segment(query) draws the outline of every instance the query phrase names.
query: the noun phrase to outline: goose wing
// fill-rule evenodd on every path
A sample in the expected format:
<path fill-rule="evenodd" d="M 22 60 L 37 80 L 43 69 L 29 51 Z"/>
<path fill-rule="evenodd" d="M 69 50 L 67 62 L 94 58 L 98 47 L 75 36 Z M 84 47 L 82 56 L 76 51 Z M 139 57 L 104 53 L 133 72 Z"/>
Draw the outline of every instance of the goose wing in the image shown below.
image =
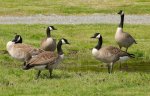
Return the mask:
<path fill-rule="evenodd" d="M 106 47 L 107 52 L 108 52 L 113 55 L 120 54 L 118 53 L 122 52 L 119 48 L 111 46 L 107 46 L 109 47 Z"/>
<path fill-rule="evenodd" d="M 53 64 L 55 61 L 57 57 L 57 55 L 52 52 L 43 52 L 38 55 L 32 58 L 28 63 L 30 65 L 34 65 L 34 66 L 38 65 L 49 64 Z"/>
<path fill-rule="evenodd" d="M 128 52 L 123 51 L 116 47 L 110 46 L 108 49 L 110 54 L 112 54 L 110 56 L 112 57 L 109 57 L 113 59 L 113 63 L 114 62 L 122 58 L 123 60 L 123 57 L 125 61 L 127 58 L 134 58 L 134 54 L 126 53 Z"/>
<path fill-rule="evenodd" d="M 127 56 L 129 56 L 129 53 L 126 52 L 119 49 L 119 48 L 111 46 L 109 46 L 108 48 L 107 46 L 108 53 L 112 54 L 109 56 L 113 56 L 114 55 L 118 57 Z"/>
<path fill-rule="evenodd" d="M 111 46 L 106 46 L 108 47 L 103 47 L 100 49 L 98 54 L 96 58 L 106 63 L 117 62 L 115 61 L 120 60 L 118 59 L 122 56 L 127 56 L 129 55 L 125 52 L 120 50 L 119 48 Z"/>
<path fill-rule="evenodd" d="M 126 41 L 130 42 L 134 42 L 136 45 L 136 41 L 135 40 L 129 33 L 125 32 L 124 33 L 124 38 L 126 38 Z"/>
<path fill-rule="evenodd" d="M 50 38 L 47 38 L 43 39 L 40 45 L 41 49 L 43 49 L 47 51 L 54 51 L 56 48 L 56 39 Z"/>
<path fill-rule="evenodd" d="M 30 45 L 26 44 L 15 44 L 13 47 L 13 48 L 18 50 L 22 52 L 27 52 L 31 54 L 32 56 L 37 55 L 40 53 L 44 52 L 44 50 L 36 48 L 34 48 Z"/>
<path fill-rule="evenodd" d="M 22 44 L 16 44 L 14 45 L 16 49 L 17 48 L 34 48 L 30 45 L 21 43 Z"/>

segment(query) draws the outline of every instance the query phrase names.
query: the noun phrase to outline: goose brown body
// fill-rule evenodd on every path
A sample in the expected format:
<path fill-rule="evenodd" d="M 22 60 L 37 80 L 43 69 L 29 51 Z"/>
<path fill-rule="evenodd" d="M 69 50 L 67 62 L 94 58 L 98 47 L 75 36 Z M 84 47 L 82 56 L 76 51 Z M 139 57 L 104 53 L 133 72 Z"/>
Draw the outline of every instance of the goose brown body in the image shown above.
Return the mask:
<path fill-rule="evenodd" d="M 104 47 L 103 47 L 99 50 L 98 50 L 96 54 L 93 54 L 95 58 L 105 63 L 109 63 L 113 62 L 114 63 L 120 59 L 120 57 L 127 56 L 128 56 L 130 55 L 125 52 L 120 50 L 119 48 L 111 46 L 106 46 Z"/>
<path fill-rule="evenodd" d="M 39 70 L 48 69 L 56 67 L 56 62 L 57 64 L 60 59 L 60 57 L 56 54 L 54 52 L 50 52 L 46 51 L 44 52 L 43 52 L 35 57 L 34 57 L 29 61 L 27 66 L 28 68 L 26 69 L 33 67 L 35 69 Z M 44 67 L 42 68 L 42 66 L 45 66 L 45 69 Z M 41 66 L 41 67 L 37 67 L 40 66 Z M 54 65 L 55 63 L 55 67 Z"/>
<path fill-rule="evenodd" d="M 41 49 L 42 49 L 46 51 L 55 51 L 56 47 L 56 39 L 54 39 L 50 37 L 48 38 L 43 39 L 40 45 L 41 45 Z"/>
<path fill-rule="evenodd" d="M 20 37 L 15 37 L 17 38 L 12 41 L 9 41 L 6 46 L 8 53 L 14 58 L 21 61 L 25 61 L 30 59 L 31 57 L 36 55 L 44 51 L 45 50 L 34 48 L 30 45 L 26 44 L 23 44 L 22 41 L 20 42 L 18 38 L 21 38 L 20 40 L 22 40 L 22 39 L 20 35 L 18 36 Z"/>
<path fill-rule="evenodd" d="M 135 43 L 136 45 L 136 42 L 134 38 L 128 33 L 127 32 L 123 32 L 123 30 L 121 28 L 117 28 L 116 34 L 115 35 L 115 39 L 120 48 L 123 47 L 127 48 L 126 49 L 131 46 L 131 45 Z"/>
<path fill-rule="evenodd" d="M 135 43 L 136 45 L 136 42 L 134 38 L 128 33 L 123 31 L 124 19 L 124 12 L 121 10 L 117 13 L 120 14 L 121 18 L 120 22 L 115 35 L 115 39 L 117 43 L 118 44 L 120 49 L 123 47 L 127 48 L 126 49 L 126 53 L 128 49 L 128 47 L 129 47 L 133 44 Z"/>
<path fill-rule="evenodd" d="M 47 38 L 45 38 L 41 41 L 40 48 L 46 51 L 55 51 L 56 47 L 56 39 L 53 39 L 51 36 L 51 32 L 52 30 L 56 30 L 53 26 L 49 26 L 49 28 L 48 26 L 46 31 L 47 35 Z"/>
<path fill-rule="evenodd" d="M 57 52 L 58 54 L 53 53 L 55 52 L 45 51 L 32 58 L 27 62 L 26 63 L 23 69 L 26 70 L 33 68 L 37 70 L 39 70 L 36 78 L 38 78 L 41 72 L 41 70 L 45 69 L 49 70 L 50 74 L 50 78 L 52 74 L 52 71 L 59 63 L 63 58 L 64 56 L 61 46 L 63 45 L 61 44 L 69 44 L 67 40 L 63 38 L 63 39 L 60 40 L 57 45 Z"/>
<path fill-rule="evenodd" d="M 116 47 L 110 46 L 102 47 L 102 41 L 103 43 L 102 39 L 103 40 L 101 35 L 99 34 L 101 33 L 95 33 L 93 37 L 90 38 L 97 38 L 98 40 L 98 44 L 92 49 L 92 53 L 93 55 L 96 59 L 101 61 L 107 64 L 108 66 L 108 72 L 110 73 L 112 72 L 114 63 L 118 61 L 124 61 L 130 58 L 134 57 L 134 55 L 132 54 L 126 53 L 128 52 L 123 51 Z"/>

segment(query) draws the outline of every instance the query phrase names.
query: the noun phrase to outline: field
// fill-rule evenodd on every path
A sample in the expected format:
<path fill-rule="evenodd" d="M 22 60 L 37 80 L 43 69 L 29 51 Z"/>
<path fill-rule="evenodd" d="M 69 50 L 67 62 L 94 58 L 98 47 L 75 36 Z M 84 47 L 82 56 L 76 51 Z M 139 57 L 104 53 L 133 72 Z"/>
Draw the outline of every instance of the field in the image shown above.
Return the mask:
<path fill-rule="evenodd" d="M 24 16 L 41 14 L 46 15 L 58 14 L 59 15 L 82 15 L 100 13 L 114 14 L 119 11 L 118 10 L 122 9 L 123 11 L 124 9 L 127 14 L 150 14 L 150 1 L 148 0 L 0 0 L 0 15 L 3 16 Z"/>
<path fill-rule="evenodd" d="M 5 50 L 6 43 L 13 38 L 15 33 L 22 35 L 24 43 L 30 44 L 38 48 L 40 41 L 45 35 L 45 30 L 48 25 L 42 25 L 38 24 L 32 25 L 22 25 L 18 24 L 16 25 L 0 25 L 0 40 L 1 44 L 0 48 L 1 52 L 0 57 L 0 65 L 1 63 L 0 70 L 0 96 L 17 96 L 15 95 L 22 96 L 26 95 L 33 96 L 31 95 L 42 96 L 76 96 L 74 95 L 81 96 L 113 96 L 120 95 L 127 96 L 125 95 L 134 96 L 146 96 L 150 95 L 150 76 L 149 71 L 150 65 L 150 48 L 149 50 L 150 45 L 150 41 L 149 36 L 150 36 L 149 29 L 150 25 L 125 25 L 123 30 L 127 31 L 136 38 L 138 44 L 131 47 L 128 51 L 131 53 L 135 54 L 136 58 L 130 60 L 124 63 L 123 62 L 123 67 L 121 71 L 119 69 L 119 65 L 117 62 L 113 74 L 108 74 L 106 66 L 101 62 L 94 59 L 91 54 L 91 49 L 97 44 L 97 40 L 89 38 L 96 32 L 100 32 L 103 37 L 104 41 L 103 46 L 112 45 L 118 47 L 114 39 L 114 35 L 117 27 L 117 25 L 111 24 L 93 24 L 71 25 L 54 25 L 58 30 L 52 32 L 52 36 L 58 40 L 63 37 L 67 39 L 72 44 L 63 46 L 64 52 L 66 57 L 63 61 L 53 73 L 53 78 L 51 79 L 47 78 L 48 74 L 48 71 L 43 71 L 39 79 L 37 80 L 34 79 L 36 70 L 30 70 L 26 71 L 22 70 L 22 63 L 12 58 L 7 54 L 3 54 L 3 50 Z M 128 64 L 128 69 L 126 68 L 126 64 Z"/>
<path fill-rule="evenodd" d="M 13 39 L 15 33 L 21 35 L 24 43 L 29 44 L 37 48 L 39 48 L 40 41 L 46 36 L 45 32 L 48 25 L 44 24 L 4 24 L 0 24 L 0 90 L 0 96 L 150 96 L 150 35 L 149 28 L 150 30 L 150 25 L 126 24 L 124 26 L 124 30 L 130 33 L 136 40 L 138 44 L 134 45 L 129 48 L 128 52 L 135 54 L 135 58 L 131 59 L 126 62 L 122 63 L 122 70 L 119 69 L 119 63 L 117 62 L 114 67 L 114 70 L 112 74 L 108 74 L 106 65 L 99 61 L 95 60 L 91 53 L 92 48 L 97 44 L 97 40 L 89 38 L 96 32 L 100 32 L 103 37 L 103 46 L 107 46 L 112 45 L 118 47 L 114 39 L 115 31 L 116 33 L 117 24 L 68 24 L 63 25 L 57 24 L 53 25 L 59 30 L 56 30 L 51 33 L 53 37 L 57 39 L 57 42 L 61 38 L 66 38 L 72 44 L 63 46 L 63 50 L 65 54 L 65 58 L 58 66 L 53 72 L 53 78 L 48 78 L 49 73 L 47 70 L 43 70 L 38 80 L 35 79 L 36 70 L 22 70 L 22 62 L 16 60 L 9 56 L 9 54 L 5 53 L 6 47 L 7 42 Z M 24 16 L 55 15 L 61 15 L 83 16 L 93 14 L 111 14 L 115 15 L 118 10 L 124 10 L 126 14 L 131 15 L 139 15 L 144 16 L 142 15 L 150 16 L 150 0 L 0 0 L 0 17 L 11 16 L 9 17 L 17 16 L 21 17 Z"/>

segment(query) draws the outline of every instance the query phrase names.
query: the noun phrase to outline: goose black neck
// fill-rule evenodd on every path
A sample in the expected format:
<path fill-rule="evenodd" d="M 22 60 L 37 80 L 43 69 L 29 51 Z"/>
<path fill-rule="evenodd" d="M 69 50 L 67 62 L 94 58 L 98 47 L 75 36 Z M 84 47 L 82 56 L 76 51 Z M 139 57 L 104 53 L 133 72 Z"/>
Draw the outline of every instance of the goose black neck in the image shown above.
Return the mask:
<path fill-rule="evenodd" d="M 94 47 L 98 50 L 101 48 L 102 44 L 103 40 L 102 42 L 102 38 L 101 36 L 98 40 L 98 44 Z"/>
<path fill-rule="evenodd" d="M 50 31 L 51 32 L 49 28 L 48 27 L 46 33 L 47 31 L 47 37 L 51 37 Z"/>
<path fill-rule="evenodd" d="M 64 54 L 63 53 L 62 46 L 62 42 L 60 40 L 57 45 L 57 53 L 60 55 Z"/>
<path fill-rule="evenodd" d="M 124 19 L 124 15 L 125 14 L 121 15 L 121 19 L 119 25 L 120 28 L 123 28 Z"/>

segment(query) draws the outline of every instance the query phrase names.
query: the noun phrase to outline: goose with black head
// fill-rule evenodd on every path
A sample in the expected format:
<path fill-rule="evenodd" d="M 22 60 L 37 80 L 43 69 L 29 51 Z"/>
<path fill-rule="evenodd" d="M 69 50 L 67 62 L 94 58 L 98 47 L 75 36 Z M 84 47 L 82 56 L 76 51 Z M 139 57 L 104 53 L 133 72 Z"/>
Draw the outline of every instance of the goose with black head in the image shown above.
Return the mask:
<path fill-rule="evenodd" d="M 27 62 L 26 63 L 23 69 L 25 70 L 32 69 L 32 68 L 38 70 L 38 72 L 36 76 L 36 79 L 40 76 L 41 70 L 45 69 L 49 70 L 50 75 L 48 76 L 52 77 L 52 71 L 59 63 L 64 57 L 64 54 L 62 49 L 62 45 L 65 44 L 69 44 L 68 40 L 63 38 L 61 39 L 60 39 L 57 45 L 57 54 L 53 53 L 55 52 L 46 51 L 39 54 L 35 57 L 34 57 Z"/>
<path fill-rule="evenodd" d="M 126 49 L 126 53 L 128 49 L 132 44 L 137 44 L 134 38 L 128 33 L 123 31 L 124 19 L 124 13 L 121 9 L 118 13 L 120 15 L 121 19 L 119 24 L 115 35 L 115 39 L 117 43 L 118 44 L 120 49 L 123 47 L 127 48 Z"/>
<path fill-rule="evenodd" d="M 35 48 L 34 49 L 31 45 L 22 43 L 23 41 L 22 37 L 20 36 L 22 35 L 15 35 L 15 38 L 11 41 L 8 42 L 6 46 L 6 48 L 11 57 L 15 58 L 16 59 L 24 62 L 29 60 L 31 57 L 36 55 L 44 51 L 45 50 Z"/>
<path fill-rule="evenodd" d="M 90 37 L 93 38 L 94 38 L 98 39 L 98 43 L 97 44 L 92 50 L 92 54 L 96 59 L 101 61 L 107 64 L 108 68 L 108 72 L 111 73 L 112 73 L 113 69 L 113 66 L 115 62 L 120 61 L 124 61 L 130 58 L 134 58 L 134 55 L 132 54 L 126 53 L 128 52 L 123 51 L 116 47 L 110 46 L 108 46 L 102 47 L 103 40 L 101 34 L 99 33 L 95 33 L 94 36 Z"/>
<path fill-rule="evenodd" d="M 55 51 L 56 47 L 56 39 L 53 39 L 51 36 L 51 31 L 56 30 L 58 30 L 53 26 L 48 26 L 46 31 L 47 37 L 48 38 L 45 38 L 41 41 L 40 48 L 46 51 Z"/>

